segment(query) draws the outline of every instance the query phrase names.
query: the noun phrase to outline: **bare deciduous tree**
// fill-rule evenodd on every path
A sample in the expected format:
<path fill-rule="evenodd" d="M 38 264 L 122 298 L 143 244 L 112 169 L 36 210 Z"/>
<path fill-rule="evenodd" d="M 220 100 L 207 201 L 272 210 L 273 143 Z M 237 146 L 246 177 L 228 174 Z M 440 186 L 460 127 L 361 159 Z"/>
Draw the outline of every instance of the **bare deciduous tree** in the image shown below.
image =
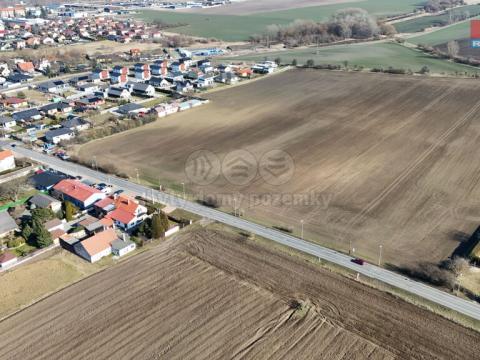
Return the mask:
<path fill-rule="evenodd" d="M 447 51 L 450 58 L 454 58 L 458 55 L 459 51 L 459 45 L 457 41 L 453 40 L 454 41 L 449 41 L 447 45 Z"/>

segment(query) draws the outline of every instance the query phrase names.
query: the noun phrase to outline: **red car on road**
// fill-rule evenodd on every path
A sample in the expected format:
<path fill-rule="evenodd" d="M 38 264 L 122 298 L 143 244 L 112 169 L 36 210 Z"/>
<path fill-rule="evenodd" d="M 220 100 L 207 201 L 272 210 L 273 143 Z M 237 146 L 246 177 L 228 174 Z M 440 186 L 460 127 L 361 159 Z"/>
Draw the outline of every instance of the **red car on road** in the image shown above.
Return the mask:
<path fill-rule="evenodd" d="M 356 258 L 351 260 L 352 262 L 357 264 L 360 265 L 364 265 L 365 263 L 365 261 L 364 260 L 359 258 Z"/>

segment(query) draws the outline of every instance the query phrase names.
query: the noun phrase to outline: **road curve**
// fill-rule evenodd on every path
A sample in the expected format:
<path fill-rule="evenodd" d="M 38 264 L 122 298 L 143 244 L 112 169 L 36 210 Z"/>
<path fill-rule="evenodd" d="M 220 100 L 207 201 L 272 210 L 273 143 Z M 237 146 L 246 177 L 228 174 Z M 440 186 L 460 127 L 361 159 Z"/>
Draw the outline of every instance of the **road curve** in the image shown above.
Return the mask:
<path fill-rule="evenodd" d="M 425 284 L 409 279 L 404 276 L 371 264 L 359 265 L 352 262 L 352 257 L 341 253 L 264 226 L 239 218 L 205 206 L 192 202 L 116 177 L 99 172 L 74 163 L 64 161 L 17 145 L 11 148 L 16 154 L 24 156 L 57 170 L 74 176 L 78 175 L 92 179 L 98 182 L 107 182 L 134 194 L 146 197 L 152 197 L 157 201 L 177 207 L 193 213 L 254 234 L 333 263 L 354 271 L 365 276 L 378 280 L 447 308 L 451 309 L 477 320 L 480 320 L 480 304 L 472 301 L 465 300 Z M 0 140 L 0 146 L 9 147 L 10 143 Z"/>

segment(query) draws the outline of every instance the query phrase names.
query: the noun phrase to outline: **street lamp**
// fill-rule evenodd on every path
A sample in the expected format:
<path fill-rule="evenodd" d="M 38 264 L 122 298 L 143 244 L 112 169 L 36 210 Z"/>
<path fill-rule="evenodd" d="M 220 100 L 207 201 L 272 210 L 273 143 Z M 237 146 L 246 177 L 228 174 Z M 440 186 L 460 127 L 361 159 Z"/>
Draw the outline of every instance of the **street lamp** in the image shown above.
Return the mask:
<path fill-rule="evenodd" d="M 139 171 L 137 167 L 135 170 L 136 171 L 137 183 L 140 183 L 139 178 Z"/>
<path fill-rule="evenodd" d="M 237 207 L 236 202 L 236 198 L 234 195 L 234 215 L 236 218 L 237 214 Z"/>
<path fill-rule="evenodd" d="M 182 184 L 183 192 L 183 199 L 185 199 L 185 183 L 184 182 L 180 183 Z"/>
<path fill-rule="evenodd" d="M 381 262 L 382 252 L 383 246 L 381 245 L 379 245 L 379 255 L 378 266 L 381 266 Z"/>
<path fill-rule="evenodd" d="M 304 221 L 303 219 L 299 222 L 301 222 L 301 239 L 305 238 L 304 237 Z"/>

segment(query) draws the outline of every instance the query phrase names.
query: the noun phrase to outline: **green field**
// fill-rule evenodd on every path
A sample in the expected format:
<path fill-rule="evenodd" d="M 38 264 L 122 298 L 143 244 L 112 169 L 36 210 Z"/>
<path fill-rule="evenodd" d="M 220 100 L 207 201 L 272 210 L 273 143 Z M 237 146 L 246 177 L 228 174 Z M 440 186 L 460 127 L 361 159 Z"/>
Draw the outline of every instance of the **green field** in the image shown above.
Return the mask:
<path fill-rule="evenodd" d="M 448 22 L 450 18 L 450 13 L 454 16 L 462 13 L 467 10 L 471 16 L 475 16 L 480 15 L 480 5 L 470 5 L 451 10 L 449 14 L 445 14 L 433 16 L 426 16 L 414 19 L 404 21 L 394 24 L 394 25 L 398 32 L 403 33 L 421 32 L 427 28 L 438 26 L 445 26 Z"/>
<path fill-rule="evenodd" d="M 411 37 L 407 40 L 410 42 L 416 44 L 431 45 L 431 46 L 440 44 L 445 43 L 452 40 L 458 40 L 468 38 L 470 37 L 470 21 L 465 21 L 433 32 L 422 35 Z M 479 19 L 479 17 L 475 17 L 475 19 Z"/>
<path fill-rule="evenodd" d="M 148 22 L 155 20 L 160 20 L 170 24 L 189 24 L 187 25 L 168 29 L 168 31 L 189 35 L 207 38 L 214 38 L 226 41 L 237 41 L 248 40 L 250 35 L 263 33 L 268 25 L 275 24 L 288 24 L 291 20 L 276 18 L 254 16 L 214 15 L 197 14 L 178 12 L 173 12 L 149 10 L 139 12 L 139 17 Z"/>
<path fill-rule="evenodd" d="M 434 58 L 416 50 L 394 43 L 379 43 L 375 44 L 368 44 L 346 45 L 331 46 L 319 49 L 318 54 L 315 48 L 283 51 L 233 58 L 230 60 L 260 61 L 266 58 L 273 60 L 280 57 L 282 63 L 291 63 L 293 59 L 297 60 L 298 64 L 305 64 L 307 60 L 312 59 L 318 65 L 322 64 L 343 65 L 347 60 L 349 67 L 360 66 L 370 69 L 375 68 L 382 68 L 386 69 L 389 67 L 411 70 L 416 73 L 424 66 L 428 66 L 431 73 L 449 75 L 453 75 L 466 72 L 470 74 L 480 73 L 480 69 L 478 70 L 474 68 L 451 62 Z"/>
<path fill-rule="evenodd" d="M 332 14 L 341 9 L 350 8 L 361 8 L 376 16 L 380 17 L 396 15 L 412 12 L 423 1 L 413 0 L 364 0 L 350 3 L 344 3 L 333 5 L 327 5 L 310 7 L 263 13 L 254 16 L 259 17 L 265 17 L 286 19 L 290 21 L 297 19 L 309 19 L 317 21 L 326 21 Z"/>
<path fill-rule="evenodd" d="M 172 11 L 143 10 L 138 12 L 138 17 L 146 21 L 160 20 L 169 24 L 188 24 L 168 30 L 188 35 L 220 39 L 226 41 L 235 41 L 248 40 L 249 36 L 263 33 L 268 25 L 275 24 L 287 24 L 297 19 L 308 19 L 318 21 L 323 21 L 327 19 L 337 10 L 352 7 L 362 8 L 378 16 L 401 14 L 413 11 L 421 1 L 415 0 L 365 0 L 337 5 L 328 5 L 269 12 L 252 15 L 237 16 L 233 15 L 213 15 Z"/>

